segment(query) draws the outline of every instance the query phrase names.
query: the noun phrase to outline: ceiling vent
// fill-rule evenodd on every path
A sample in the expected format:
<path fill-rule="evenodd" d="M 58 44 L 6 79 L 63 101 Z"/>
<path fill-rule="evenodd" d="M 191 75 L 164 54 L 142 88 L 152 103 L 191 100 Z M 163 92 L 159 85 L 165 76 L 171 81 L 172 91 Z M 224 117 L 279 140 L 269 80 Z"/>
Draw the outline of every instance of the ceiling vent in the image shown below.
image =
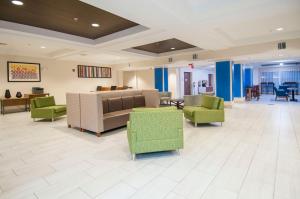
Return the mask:
<path fill-rule="evenodd" d="M 198 54 L 193 54 L 192 56 L 193 60 L 199 59 L 198 58 Z"/>
<path fill-rule="evenodd" d="M 286 42 L 279 42 L 278 45 L 278 50 L 286 49 Z"/>
<path fill-rule="evenodd" d="M 173 60 L 174 59 L 170 58 L 168 59 L 169 63 L 173 62 Z"/>

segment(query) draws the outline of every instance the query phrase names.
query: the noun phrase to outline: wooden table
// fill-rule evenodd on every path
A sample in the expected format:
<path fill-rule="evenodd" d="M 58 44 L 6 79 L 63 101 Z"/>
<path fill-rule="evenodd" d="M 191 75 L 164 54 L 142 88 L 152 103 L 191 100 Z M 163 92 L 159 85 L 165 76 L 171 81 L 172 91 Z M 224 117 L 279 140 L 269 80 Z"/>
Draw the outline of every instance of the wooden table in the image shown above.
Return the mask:
<path fill-rule="evenodd" d="M 174 104 L 177 108 L 178 109 L 182 109 L 183 107 L 184 100 L 182 99 L 171 99 L 170 101 L 170 105 Z"/>
<path fill-rule="evenodd" d="M 5 107 L 10 106 L 15 106 L 24 105 L 24 111 L 28 111 L 29 110 L 28 106 L 29 102 L 29 98 L 28 97 L 24 97 L 22 98 L 2 98 L 0 99 L 1 105 L 1 114 L 5 115 Z"/>

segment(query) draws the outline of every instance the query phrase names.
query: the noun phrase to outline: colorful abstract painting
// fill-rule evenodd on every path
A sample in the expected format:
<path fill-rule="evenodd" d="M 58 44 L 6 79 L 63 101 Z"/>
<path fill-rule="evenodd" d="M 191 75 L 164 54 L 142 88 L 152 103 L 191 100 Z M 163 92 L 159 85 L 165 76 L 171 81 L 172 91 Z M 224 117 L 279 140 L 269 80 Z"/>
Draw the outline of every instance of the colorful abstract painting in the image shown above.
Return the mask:
<path fill-rule="evenodd" d="M 41 80 L 41 76 L 40 65 L 39 63 L 35 63 L 15 62 L 7 62 L 7 68 L 8 82 L 40 82 Z"/>
<path fill-rule="evenodd" d="M 77 69 L 78 71 L 78 77 L 81 78 L 111 78 L 111 68 L 107 67 L 90 66 L 82 65 L 78 65 Z"/>

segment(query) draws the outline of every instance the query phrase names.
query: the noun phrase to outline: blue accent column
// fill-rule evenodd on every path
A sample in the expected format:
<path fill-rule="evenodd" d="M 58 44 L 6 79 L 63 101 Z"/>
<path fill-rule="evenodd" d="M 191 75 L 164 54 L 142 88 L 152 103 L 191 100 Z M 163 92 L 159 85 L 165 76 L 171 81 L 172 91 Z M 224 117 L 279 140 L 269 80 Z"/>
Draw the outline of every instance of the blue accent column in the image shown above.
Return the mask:
<path fill-rule="evenodd" d="M 243 97 L 243 94 L 242 89 L 243 87 L 242 82 L 243 84 L 242 79 L 242 75 L 243 73 L 241 64 L 234 64 L 233 71 L 234 69 L 233 74 L 233 96 L 239 98 Z"/>
<path fill-rule="evenodd" d="M 155 68 L 154 77 L 155 75 L 155 89 L 158 89 L 160 93 L 161 92 L 164 91 L 168 91 L 168 68 Z"/>
<path fill-rule="evenodd" d="M 220 62 L 216 62 L 216 96 L 220 97 L 224 99 L 224 101 L 232 101 L 232 66 L 231 61 L 222 61 Z"/>
<path fill-rule="evenodd" d="M 168 89 L 168 68 L 164 68 L 164 91 L 166 91 L 167 93 Z"/>
<path fill-rule="evenodd" d="M 244 95 L 245 97 L 245 92 L 247 87 L 252 87 L 253 85 L 253 72 L 252 68 L 245 68 L 244 73 L 244 80 L 243 85 L 244 83 L 243 87 Z"/>

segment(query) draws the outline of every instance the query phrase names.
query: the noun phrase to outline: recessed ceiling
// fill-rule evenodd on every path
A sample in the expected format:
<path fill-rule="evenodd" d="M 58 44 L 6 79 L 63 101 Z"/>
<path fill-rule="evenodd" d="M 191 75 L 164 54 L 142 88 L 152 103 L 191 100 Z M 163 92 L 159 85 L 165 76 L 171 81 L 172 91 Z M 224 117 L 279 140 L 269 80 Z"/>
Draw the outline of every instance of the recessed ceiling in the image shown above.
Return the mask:
<path fill-rule="evenodd" d="M 135 49 L 140 50 L 148 52 L 160 54 L 161 53 L 170 52 L 174 51 L 187 49 L 191 48 L 195 48 L 197 46 L 195 46 L 174 38 L 166 40 L 165 40 L 148 44 L 134 47 L 132 48 Z"/>
<path fill-rule="evenodd" d="M 51 30 L 83 37 L 91 39 L 95 39 L 137 26 L 138 24 L 101 9 L 82 2 L 78 0 L 23 0 L 24 4 L 21 6 L 17 6 L 13 4 L 8 0 L 0 0 L 0 20 L 12 22 Z"/>

